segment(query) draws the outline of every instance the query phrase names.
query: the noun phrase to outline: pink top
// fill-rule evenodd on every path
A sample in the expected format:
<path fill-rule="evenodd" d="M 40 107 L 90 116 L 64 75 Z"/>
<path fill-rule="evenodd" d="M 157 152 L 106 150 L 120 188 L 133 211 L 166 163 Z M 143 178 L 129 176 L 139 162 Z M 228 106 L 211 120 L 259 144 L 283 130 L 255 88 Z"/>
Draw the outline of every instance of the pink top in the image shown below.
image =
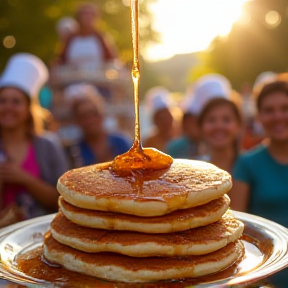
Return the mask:
<path fill-rule="evenodd" d="M 3 189 L 3 201 L 4 207 L 8 206 L 10 204 L 17 202 L 18 199 L 21 194 L 29 194 L 29 190 L 27 192 L 25 187 L 17 184 L 12 184 L 8 183 L 10 184 L 4 184 Z M 39 166 L 37 162 L 36 156 L 33 145 L 31 144 L 28 148 L 27 154 L 25 159 L 24 160 L 21 165 L 21 168 L 36 178 L 40 178 L 40 171 Z M 16 203 L 20 205 L 22 204 L 20 203 Z"/>

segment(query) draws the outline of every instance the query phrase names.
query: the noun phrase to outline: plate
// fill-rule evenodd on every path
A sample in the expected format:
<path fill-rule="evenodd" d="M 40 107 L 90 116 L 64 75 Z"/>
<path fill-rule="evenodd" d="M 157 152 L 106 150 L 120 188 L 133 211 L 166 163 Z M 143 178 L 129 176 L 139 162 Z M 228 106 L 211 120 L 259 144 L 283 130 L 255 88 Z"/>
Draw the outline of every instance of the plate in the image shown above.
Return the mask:
<path fill-rule="evenodd" d="M 244 222 L 245 227 L 242 239 L 245 246 L 246 256 L 242 261 L 218 273 L 201 278 L 170 281 L 165 281 L 150 283 L 116 283 L 108 282 L 76 273 L 68 271 L 61 267 L 52 267 L 40 261 L 41 249 L 45 232 L 48 230 L 54 215 L 49 215 L 18 223 L 0 230 L 0 277 L 16 283 L 24 285 L 27 287 L 99 287 L 107 288 L 138 287 L 144 288 L 159 287 L 175 288 L 192 287 L 229 287 L 243 283 L 247 284 L 264 278 L 281 270 L 288 266 L 288 247 L 287 243 L 288 235 L 288 230 L 280 225 L 266 219 L 249 214 L 240 212 L 232 211 L 235 216 Z M 30 255 L 29 263 L 34 267 L 35 272 L 38 276 L 31 277 L 26 273 L 18 271 L 18 261 L 24 255 Z M 45 270 L 42 275 L 38 274 L 40 267 L 42 270 L 45 265 Z M 54 276 L 52 281 L 50 276 L 53 274 Z M 34 248 L 35 254 L 31 254 Z M 34 263 L 38 258 L 39 256 L 39 261 Z"/>

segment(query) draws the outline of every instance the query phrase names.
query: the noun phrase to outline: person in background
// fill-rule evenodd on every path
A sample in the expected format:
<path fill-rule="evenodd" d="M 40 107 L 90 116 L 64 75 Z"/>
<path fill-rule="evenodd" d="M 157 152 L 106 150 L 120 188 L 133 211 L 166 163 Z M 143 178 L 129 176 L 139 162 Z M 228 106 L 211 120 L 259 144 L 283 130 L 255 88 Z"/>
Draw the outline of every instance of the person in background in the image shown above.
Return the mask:
<path fill-rule="evenodd" d="M 206 145 L 209 152 L 205 160 L 226 171 L 231 172 L 239 154 L 240 138 L 242 130 L 242 117 L 239 109 L 235 103 L 229 99 L 220 97 L 212 99 L 204 106 L 198 119 L 200 132 L 203 140 Z"/>
<path fill-rule="evenodd" d="M 59 60 L 60 64 L 69 64 L 77 68 L 84 69 L 101 69 L 105 63 L 113 61 L 116 57 L 116 49 L 98 30 L 94 28 L 95 21 L 100 20 L 100 11 L 98 7 L 91 3 L 87 3 L 80 5 L 76 13 L 76 19 L 79 24 L 79 31 L 73 34 L 68 38 L 60 55 Z"/>
<path fill-rule="evenodd" d="M 240 93 L 242 101 L 241 110 L 243 114 L 243 119 L 245 122 L 246 123 L 250 123 L 254 120 L 256 112 L 255 102 L 253 98 L 251 85 L 248 84 L 250 83 L 243 83 L 241 89 Z"/>
<path fill-rule="evenodd" d="M 250 94 L 247 85 L 246 89 L 242 89 L 242 108 L 244 119 L 244 131 L 241 146 L 242 150 L 249 150 L 260 144 L 264 139 L 264 133 L 261 124 L 258 120 L 256 116 L 256 108 L 255 99 L 254 95 L 258 95 L 260 91 L 264 85 L 277 80 L 277 74 L 271 71 L 266 71 L 259 74 L 256 78 L 251 92 Z"/>
<path fill-rule="evenodd" d="M 287 212 L 288 194 L 287 192 L 288 178 L 288 83 L 281 81 L 275 81 L 265 85 L 259 93 L 257 99 L 258 118 L 262 125 L 268 140 L 265 145 L 261 145 L 250 152 L 241 156 L 238 160 L 233 170 L 234 184 L 231 195 L 235 199 L 233 208 L 237 210 L 249 212 L 270 219 L 288 227 L 288 216 Z"/>
<path fill-rule="evenodd" d="M 48 79 L 48 71 L 45 65 L 40 59 L 33 55 L 24 53 L 20 53 L 13 56 L 9 61 L 3 73 L 0 78 L 0 152 L 1 156 L 0 171 L 1 194 L 0 192 L 1 207 L 0 226 L 4 226 L 25 219 L 45 214 L 57 210 L 57 205 L 58 193 L 56 189 L 56 184 L 59 177 L 69 168 L 62 147 L 58 146 L 50 141 L 40 136 L 41 128 L 41 123 L 36 118 L 36 112 L 39 107 L 36 102 L 39 91 L 41 87 Z"/>
<path fill-rule="evenodd" d="M 81 139 L 82 135 L 81 129 L 75 122 L 75 118 L 72 110 L 72 106 L 75 100 L 80 99 L 90 94 L 94 95 L 97 91 L 95 87 L 84 83 L 74 83 L 76 84 L 71 84 L 67 86 L 61 91 L 61 95 L 62 101 L 57 107 L 62 107 L 58 117 L 60 116 L 60 120 L 61 124 L 58 130 L 58 133 L 64 147 L 68 147 L 76 143 Z"/>
<path fill-rule="evenodd" d="M 75 143 L 68 148 L 73 167 L 79 167 L 113 160 L 117 155 L 125 153 L 131 148 L 132 142 L 121 134 L 115 133 L 107 133 L 104 127 L 105 113 L 104 101 L 102 96 L 97 93 L 94 87 L 86 84 L 78 84 L 83 85 L 82 89 L 78 88 L 79 94 L 74 96 L 69 100 L 73 102 L 71 104 L 72 113 L 76 123 L 82 131 L 82 137 Z"/>
<path fill-rule="evenodd" d="M 171 105 L 171 101 L 169 91 L 163 87 L 159 87 L 152 88 L 146 93 L 145 98 L 151 117 L 154 127 L 150 134 L 143 143 L 145 147 L 152 147 L 164 152 L 166 151 L 166 146 L 168 142 L 172 139 L 173 135 L 173 117 L 170 110 Z"/>
<path fill-rule="evenodd" d="M 183 136 L 170 142 L 167 147 L 168 154 L 175 158 L 199 159 L 203 160 L 203 155 L 206 154 L 206 148 L 203 144 L 200 138 L 198 123 L 199 115 L 208 101 L 216 97 L 224 97 L 228 98 L 232 91 L 230 82 L 223 76 L 219 74 L 208 74 L 203 76 L 196 81 L 190 90 L 185 100 L 182 105 L 184 112 L 182 123 Z"/>
<path fill-rule="evenodd" d="M 51 71 L 50 70 L 51 75 L 49 76 L 54 76 L 53 73 L 55 72 L 53 68 L 57 68 L 58 65 L 64 61 L 60 57 L 60 56 L 64 48 L 64 47 L 71 36 L 77 34 L 79 30 L 79 25 L 77 21 L 74 18 L 70 17 L 64 17 L 60 19 L 59 19 L 57 23 L 56 24 L 56 31 L 58 36 L 58 40 L 57 44 L 55 48 L 55 53 L 57 57 L 51 61 L 50 65 Z M 44 92 L 40 91 L 42 92 L 42 94 L 46 92 L 47 93 L 46 89 L 48 89 L 48 87 L 43 87 Z M 40 92 L 40 96 L 41 98 L 41 94 Z"/>
<path fill-rule="evenodd" d="M 63 17 L 58 21 L 56 25 L 56 29 L 59 39 L 60 43 L 66 43 L 70 37 L 71 35 L 76 34 L 79 30 L 79 25 L 77 21 L 74 18 L 70 17 Z"/>
<path fill-rule="evenodd" d="M 174 158 L 191 159 L 196 159 L 199 155 L 199 148 L 200 138 L 197 119 L 198 118 L 195 112 L 192 107 L 188 103 L 188 108 L 185 106 L 184 111 L 182 118 L 182 135 L 168 142 L 166 148 L 167 154 Z"/>
<path fill-rule="evenodd" d="M 263 86 L 258 95 L 256 104 L 258 111 L 258 118 L 262 125 L 268 141 L 266 143 L 239 157 L 233 169 L 233 188 L 229 194 L 231 199 L 231 207 L 236 210 L 245 211 L 274 221 L 288 228 L 288 215 L 287 211 L 288 199 L 288 83 L 283 81 L 274 81 Z M 279 287 L 287 288 L 288 278 L 288 271 L 285 269 L 271 278 L 272 283 Z"/>

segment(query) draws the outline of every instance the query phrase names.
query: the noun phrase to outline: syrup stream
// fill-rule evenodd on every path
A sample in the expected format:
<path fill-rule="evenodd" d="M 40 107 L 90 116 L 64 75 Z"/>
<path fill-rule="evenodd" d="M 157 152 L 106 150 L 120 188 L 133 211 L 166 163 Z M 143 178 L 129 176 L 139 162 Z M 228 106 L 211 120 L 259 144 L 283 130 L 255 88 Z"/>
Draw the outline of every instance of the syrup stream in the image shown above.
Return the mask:
<path fill-rule="evenodd" d="M 151 148 L 142 149 L 142 146 L 140 133 L 139 100 L 140 67 L 139 56 L 139 0 L 131 0 L 131 7 L 130 11 L 131 23 L 132 38 L 133 58 L 131 76 L 132 76 L 134 97 L 135 117 L 135 127 L 134 142 L 132 146 L 129 151 L 123 154 L 116 157 L 113 162 L 112 167 L 112 171 L 120 173 L 126 172 L 130 172 L 133 170 L 139 170 L 143 169 L 150 170 L 158 170 L 168 168 L 172 164 L 173 160 L 171 157 L 155 149 Z M 143 181 L 139 180 L 142 184 L 139 186 L 143 185 Z"/>
<path fill-rule="evenodd" d="M 135 116 L 135 127 L 134 142 L 133 146 L 135 149 L 142 150 L 142 147 L 140 135 L 140 131 L 139 110 L 139 92 L 140 74 L 139 51 L 139 17 L 138 19 L 139 11 L 139 0 L 131 0 L 131 20 L 132 38 L 133 56 L 132 73 L 131 71 L 132 76 L 134 96 Z"/>

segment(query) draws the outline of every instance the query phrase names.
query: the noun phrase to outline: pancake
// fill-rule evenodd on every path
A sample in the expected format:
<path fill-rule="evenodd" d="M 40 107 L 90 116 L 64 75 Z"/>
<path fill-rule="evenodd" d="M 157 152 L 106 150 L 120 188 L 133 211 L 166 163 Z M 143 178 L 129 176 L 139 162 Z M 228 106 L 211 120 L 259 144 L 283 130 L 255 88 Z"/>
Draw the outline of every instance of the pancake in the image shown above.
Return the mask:
<path fill-rule="evenodd" d="M 136 258 L 114 253 L 88 253 L 82 252 L 60 243 L 53 239 L 50 233 L 45 236 L 44 245 L 44 256 L 50 262 L 59 264 L 70 270 L 96 277 L 113 281 L 136 282 L 146 282 L 167 279 L 175 279 L 193 277 L 197 277 L 217 272 L 231 265 L 244 255 L 244 248 L 241 241 L 234 242 L 215 252 L 199 256 L 173 257 L 158 257 Z"/>
<path fill-rule="evenodd" d="M 79 225 L 94 228 L 111 230 L 134 231 L 145 233 L 168 233 L 186 230 L 193 228 L 210 224 L 219 220 L 227 210 L 229 207 L 230 201 L 229 196 L 225 195 L 206 204 L 182 210 L 175 211 L 169 214 L 162 216 L 148 217 L 143 217 L 119 213 L 88 210 L 74 206 L 65 201 L 63 197 L 59 197 L 59 207 L 63 214 L 71 221 Z"/>
<path fill-rule="evenodd" d="M 145 171 L 143 174 L 138 171 L 124 177 L 117 175 L 111 171 L 112 162 L 94 165 L 68 171 L 58 180 L 57 189 L 66 201 L 75 206 L 87 209 L 122 213 L 146 217 L 163 215 L 179 209 L 186 209 L 204 204 L 222 196 L 229 191 L 232 185 L 231 178 L 228 172 L 222 170 L 211 164 L 199 161 L 175 159 L 170 168 L 152 172 Z"/>
<path fill-rule="evenodd" d="M 201 255 L 213 252 L 224 247 L 229 243 L 233 242 L 239 239 L 242 234 L 244 227 L 242 222 L 234 218 L 231 214 L 227 214 L 220 220 L 209 225 L 184 231 L 167 234 L 150 234 L 126 231 L 107 230 L 88 228 L 77 225 L 68 220 L 62 213 L 58 213 L 51 224 L 51 232 L 54 239 L 61 243 L 82 251 L 91 253 L 102 252 L 113 252 L 135 257 L 164 256 L 176 256 Z"/>

